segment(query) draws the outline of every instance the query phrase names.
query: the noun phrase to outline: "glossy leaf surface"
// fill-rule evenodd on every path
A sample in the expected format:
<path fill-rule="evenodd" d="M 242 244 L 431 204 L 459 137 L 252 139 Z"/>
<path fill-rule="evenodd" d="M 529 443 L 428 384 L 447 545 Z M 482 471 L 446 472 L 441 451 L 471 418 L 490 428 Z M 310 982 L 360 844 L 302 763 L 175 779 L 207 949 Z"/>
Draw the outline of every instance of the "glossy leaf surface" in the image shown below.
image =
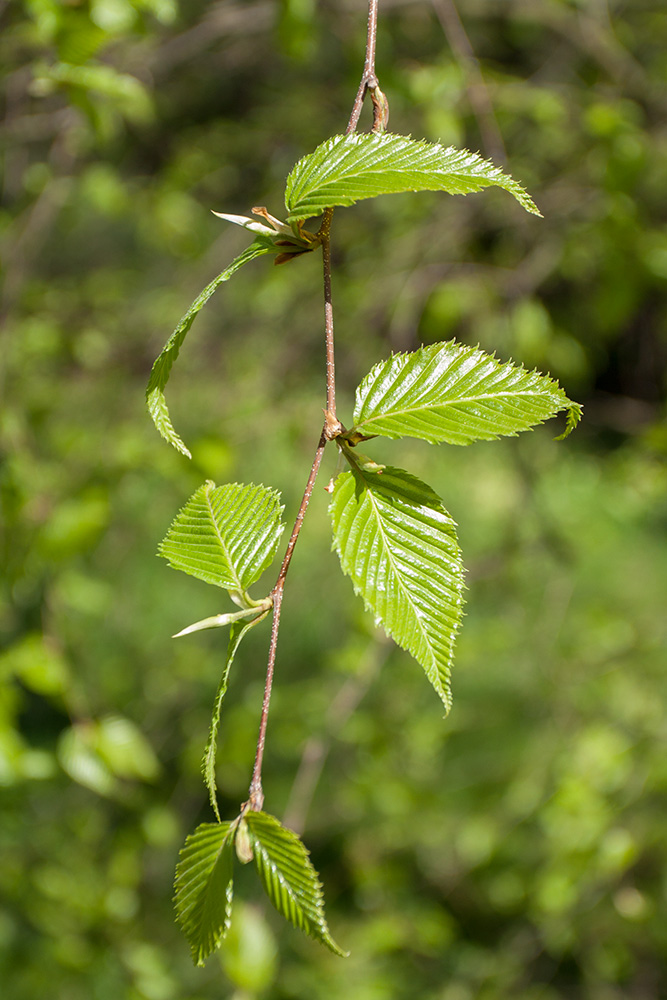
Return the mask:
<path fill-rule="evenodd" d="M 191 946 L 193 961 L 198 965 L 203 965 L 205 959 L 220 943 L 229 927 L 233 894 L 233 844 L 235 824 L 227 822 L 212 824 L 202 824 L 188 837 L 180 854 L 176 870 L 175 891 L 175 903 L 177 918 Z"/>
<path fill-rule="evenodd" d="M 435 492 L 423 482 L 402 470 L 388 467 L 380 471 L 370 471 L 354 464 L 352 470 L 337 476 L 330 508 L 334 547 L 338 552 L 343 570 L 352 579 L 355 589 L 389 635 L 421 664 L 448 712 L 451 706 L 450 672 L 454 643 L 462 612 L 463 570 L 453 521 Z"/>
<path fill-rule="evenodd" d="M 228 484 L 218 487 L 208 480 L 190 499 L 177 516 L 159 547 L 159 554 L 168 560 L 171 566 L 207 582 L 241 594 L 256 580 L 273 559 L 284 526 L 281 521 L 282 509 L 279 494 L 263 486 L 236 484 Z"/>
<path fill-rule="evenodd" d="M 351 205 L 358 201 L 384 194 L 414 191 L 442 191 L 452 194 L 467 194 L 479 191 L 489 186 L 498 186 L 510 192 L 529 213 L 540 215 L 539 211 L 530 197 L 520 185 L 498 167 L 475 153 L 390 133 L 336 136 L 324 142 L 295 165 L 286 182 L 285 200 L 289 223 L 321 214 L 328 207 Z"/>
<path fill-rule="evenodd" d="M 478 439 L 489 440 L 527 430 L 564 410 L 568 411 L 568 432 L 578 423 L 582 408 L 570 400 L 556 382 L 549 377 L 497 359 L 476 348 L 450 341 L 421 348 L 415 352 L 395 355 L 375 366 L 357 389 L 354 416 L 355 430 L 364 435 L 382 435 L 390 438 L 415 437 L 434 443 L 445 442 L 464 446 Z"/>
<path fill-rule="evenodd" d="M 305 847 L 295 833 L 283 826 L 272 816 L 263 812 L 248 811 L 245 815 L 254 862 L 265 890 L 275 908 L 297 928 L 302 930 L 340 956 L 346 955 L 331 936 L 326 922 L 321 884 Z"/>

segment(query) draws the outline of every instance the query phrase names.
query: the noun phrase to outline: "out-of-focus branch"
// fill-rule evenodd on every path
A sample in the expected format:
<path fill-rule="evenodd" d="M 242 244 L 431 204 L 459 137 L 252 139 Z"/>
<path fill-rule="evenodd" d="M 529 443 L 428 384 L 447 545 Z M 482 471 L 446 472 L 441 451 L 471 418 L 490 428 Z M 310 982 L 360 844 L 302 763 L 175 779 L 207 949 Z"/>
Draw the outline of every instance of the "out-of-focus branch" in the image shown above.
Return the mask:
<path fill-rule="evenodd" d="M 485 154 L 497 162 L 504 162 L 507 156 L 501 133 L 496 121 L 492 102 L 477 59 L 456 7 L 454 0 L 432 0 L 433 7 L 455 58 L 463 71 L 468 99 L 472 111 L 477 121 Z"/>
<path fill-rule="evenodd" d="M 157 48 L 151 60 L 151 72 L 162 77 L 176 66 L 194 59 L 203 51 L 214 47 L 223 39 L 234 37 L 267 33 L 273 28 L 278 15 L 278 5 L 272 0 L 259 0 L 249 3 L 236 3 L 225 0 L 210 5 L 203 18 L 194 26 L 169 39 Z"/>
<path fill-rule="evenodd" d="M 16 221 L 15 226 L 18 231 L 16 237 L 9 236 L 3 249 L 5 258 L 7 262 L 0 300 L 0 318 L 6 317 L 17 299 L 24 281 L 36 256 L 54 223 L 61 208 L 67 199 L 72 186 L 72 178 L 68 175 L 75 158 L 65 143 L 65 129 L 56 136 L 47 161 L 53 165 L 57 175 L 49 182 L 36 200 Z"/>
<path fill-rule="evenodd" d="M 389 640 L 382 634 L 371 644 L 357 674 L 345 681 L 330 705 L 324 721 L 324 735 L 311 737 L 305 744 L 298 770 L 293 783 L 283 819 L 285 825 L 298 834 L 303 832 L 309 809 L 326 760 L 330 752 L 333 741 L 360 703 L 385 662 L 391 645 Z"/>

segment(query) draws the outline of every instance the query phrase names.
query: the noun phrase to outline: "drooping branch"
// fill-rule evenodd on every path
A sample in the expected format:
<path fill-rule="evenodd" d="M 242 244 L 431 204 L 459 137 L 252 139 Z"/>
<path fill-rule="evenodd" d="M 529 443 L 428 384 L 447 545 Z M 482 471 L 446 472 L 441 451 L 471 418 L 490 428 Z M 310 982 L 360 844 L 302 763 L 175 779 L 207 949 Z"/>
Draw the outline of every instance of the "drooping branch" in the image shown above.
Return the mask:
<path fill-rule="evenodd" d="M 327 442 L 336 438 L 344 430 L 336 415 L 333 311 L 331 281 L 330 231 L 333 209 L 328 209 L 324 214 L 319 232 L 323 253 L 323 265 L 327 402 L 324 423 L 308 479 L 275 586 L 270 594 L 273 600 L 273 616 L 265 686 L 256 754 L 247 807 L 255 811 L 261 811 L 264 799 L 262 784 L 262 767 L 275 662 L 283 593 L 287 573 L 309 503 Z M 365 95 L 370 92 L 374 109 L 373 131 L 383 131 L 388 119 L 388 106 L 375 74 L 375 55 L 377 28 L 378 0 L 369 0 L 368 25 L 364 66 L 361 83 L 355 99 L 346 134 L 356 131 Z"/>

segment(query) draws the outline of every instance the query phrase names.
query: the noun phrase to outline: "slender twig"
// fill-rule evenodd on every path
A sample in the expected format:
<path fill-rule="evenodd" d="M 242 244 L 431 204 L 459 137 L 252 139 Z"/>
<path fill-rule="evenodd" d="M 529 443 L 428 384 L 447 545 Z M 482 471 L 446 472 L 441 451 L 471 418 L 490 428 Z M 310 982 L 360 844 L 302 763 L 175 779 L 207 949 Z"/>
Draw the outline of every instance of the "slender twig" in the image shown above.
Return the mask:
<path fill-rule="evenodd" d="M 273 594 L 273 616 L 267 670 L 260 726 L 254 766 L 249 791 L 248 807 L 255 811 L 262 811 L 264 797 L 262 786 L 261 775 L 271 692 L 274 671 L 283 592 L 282 585 Z"/>
<path fill-rule="evenodd" d="M 318 233 L 323 251 L 327 404 L 325 412 L 325 421 L 308 479 L 275 586 L 271 592 L 273 603 L 273 616 L 265 686 L 256 754 L 248 800 L 244 807 L 257 811 L 262 810 L 264 798 L 261 775 L 276 654 L 283 592 L 287 573 L 309 503 L 327 442 L 337 437 L 344 429 L 336 417 L 333 305 L 332 306 L 330 231 L 333 209 L 327 209 L 324 214 L 322 224 Z M 356 130 L 365 94 L 370 91 L 374 107 L 374 128 L 379 130 L 386 125 L 387 115 L 386 99 L 380 90 L 374 69 L 377 22 L 378 0 L 369 0 L 368 30 L 363 74 L 346 133 L 351 134 Z"/>
<path fill-rule="evenodd" d="M 325 212 L 322 225 L 319 232 L 322 242 L 325 321 L 326 365 L 327 404 L 327 422 L 336 422 L 335 373 L 334 342 L 333 312 L 331 278 L 331 260 L 330 231 L 333 209 L 329 209 Z"/>
<path fill-rule="evenodd" d="M 294 525 L 275 585 L 271 593 L 273 601 L 273 616 L 266 679 L 255 761 L 249 792 L 248 807 L 256 811 L 262 810 L 264 800 L 261 778 L 263 758 L 275 661 L 283 592 L 285 581 L 291 560 L 301 529 L 304 517 L 310 501 L 328 437 L 324 428 L 319 440 L 311 469 Z"/>
<path fill-rule="evenodd" d="M 313 490 L 315 482 L 320 466 L 323 454 L 328 438 L 325 427 L 321 434 L 301 503 L 281 566 L 276 584 L 272 593 L 283 587 L 293 553 L 302 525 L 303 521 Z"/>
<path fill-rule="evenodd" d="M 378 81 L 375 72 L 375 56 L 377 29 L 378 0 L 369 0 L 369 7 L 365 61 L 362 76 L 352 110 L 346 131 L 347 136 L 354 133 L 358 124 L 365 96 L 368 90 L 372 90 L 379 87 Z"/>

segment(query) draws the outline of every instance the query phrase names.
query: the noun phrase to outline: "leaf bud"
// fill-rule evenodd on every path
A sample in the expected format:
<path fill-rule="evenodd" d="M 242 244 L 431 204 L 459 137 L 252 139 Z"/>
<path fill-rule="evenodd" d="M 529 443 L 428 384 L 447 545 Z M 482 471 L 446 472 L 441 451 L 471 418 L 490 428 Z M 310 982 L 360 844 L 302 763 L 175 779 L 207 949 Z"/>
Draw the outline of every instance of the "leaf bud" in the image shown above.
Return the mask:
<path fill-rule="evenodd" d="M 241 819 L 238 825 L 235 840 L 235 848 L 238 859 L 242 864 L 246 864 L 253 860 L 254 855 L 247 823 L 245 819 Z"/>

